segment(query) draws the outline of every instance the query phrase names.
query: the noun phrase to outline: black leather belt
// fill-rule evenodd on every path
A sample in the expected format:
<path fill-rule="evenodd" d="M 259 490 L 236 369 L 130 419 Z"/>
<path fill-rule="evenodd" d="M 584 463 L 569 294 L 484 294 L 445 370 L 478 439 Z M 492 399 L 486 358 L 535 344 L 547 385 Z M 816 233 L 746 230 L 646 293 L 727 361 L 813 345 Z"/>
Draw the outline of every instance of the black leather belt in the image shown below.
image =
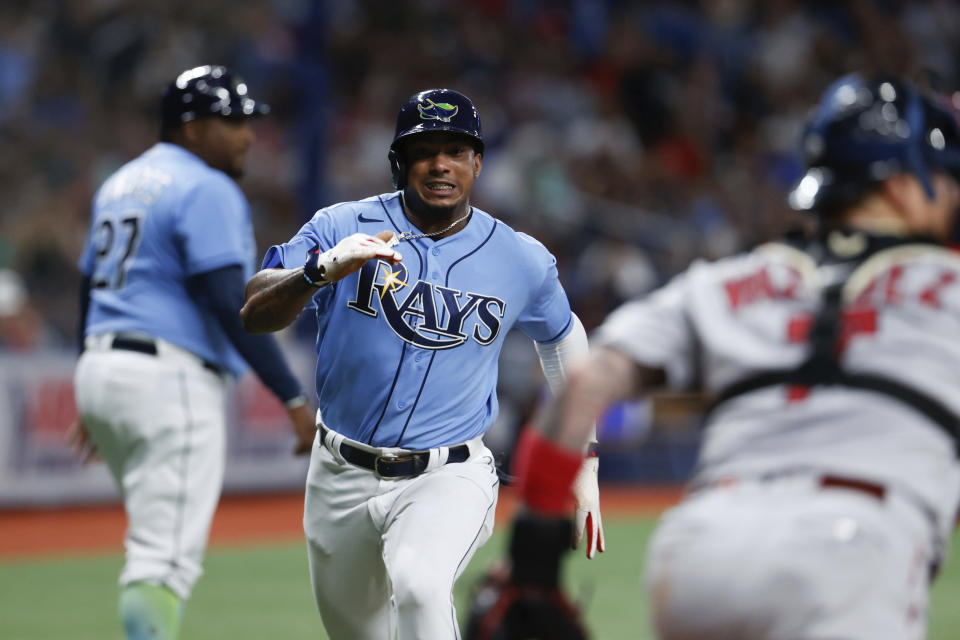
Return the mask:
<path fill-rule="evenodd" d="M 341 442 L 339 449 L 342 457 L 349 463 L 375 472 L 381 477 L 390 478 L 418 476 L 426 470 L 430 456 L 430 451 L 413 451 L 398 455 L 379 455 L 354 446 L 346 442 Z M 470 456 L 468 444 L 461 444 L 449 448 L 446 463 L 457 463 L 466 461 Z M 319 425 L 320 445 L 324 447 L 329 431 L 325 426 Z"/>
<path fill-rule="evenodd" d="M 148 338 L 137 336 L 137 337 L 118 335 L 113 338 L 110 347 L 112 349 L 133 351 L 151 355 L 157 355 L 158 351 L 155 341 Z M 224 370 L 220 367 L 206 360 L 201 359 L 203 367 L 219 375 L 223 374 Z"/>

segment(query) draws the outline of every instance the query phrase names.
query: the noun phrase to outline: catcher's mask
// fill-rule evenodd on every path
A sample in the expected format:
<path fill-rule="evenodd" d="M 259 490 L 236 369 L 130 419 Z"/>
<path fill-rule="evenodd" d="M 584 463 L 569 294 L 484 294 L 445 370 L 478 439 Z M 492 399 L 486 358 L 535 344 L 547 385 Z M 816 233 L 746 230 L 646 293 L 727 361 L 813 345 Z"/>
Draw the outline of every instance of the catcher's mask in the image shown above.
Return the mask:
<path fill-rule="evenodd" d="M 428 132 L 443 131 L 465 135 L 472 140 L 476 153 L 483 153 L 484 145 L 479 115 L 473 103 L 468 97 L 457 91 L 449 89 L 427 89 L 411 96 L 404 102 L 398 114 L 394 139 L 391 144 L 388 155 L 394 187 L 401 190 L 406 186 L 407 166 L 401 148 L 402 142 L 411 136 Z"/>
<path fill-rule="evenodd" d="M 868 80 L 859 74 L 850 74 L 839 79 L 828 88 L 800 140 L 807 171 L 788 197 L 789 204 L 796 210 L 814 210 L 822 216 L 828 216 L 854 203 L 866 189 L 898 172 L 910 172 L 918 178 L 930 198 L 935 197 L 930 176 L 933 171 L 944 170 L 960 180 L 960 128 L 954 111 L 946 100 L 922 94 L 917 87 L 901 79 L 882 77 Z"/>

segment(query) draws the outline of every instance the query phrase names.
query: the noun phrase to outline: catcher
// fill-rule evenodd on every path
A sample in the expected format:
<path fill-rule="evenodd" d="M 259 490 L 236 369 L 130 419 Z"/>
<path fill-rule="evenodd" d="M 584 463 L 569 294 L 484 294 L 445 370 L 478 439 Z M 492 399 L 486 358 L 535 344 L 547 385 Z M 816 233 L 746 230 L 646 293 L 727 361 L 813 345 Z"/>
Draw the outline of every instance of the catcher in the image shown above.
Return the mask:
<path fill-rule="evenodd" d="M 818 228 L 813 236 L 763 244 L 750 252 L 712 263 L 697 263 L 646 299 L 629 303 L 614 312 L 597 331 L 589 360 L 571 372 L 564 389 L 525 438 L 517 455 L 520 489 L 532 511 L 556 517 L 578 466 L 586 425 L 608 404 L 662 386 L 686 389 L 697 379 L 715 398 L 688 498 L 662 518 L 647 550 L 646 577 L 655 629 L 662 640 L 905 640 L 925 637 L 929 585 L 944 555 L 960 500 L 960 419 L 960 256 L 948 249 L 960 200 L 960 129 L 953 111 L 904 80 L 850 75 L 828 88 L 801 140 L 809 169 L 789 198 L 794 208 L 812 211 Z M 514 530 L 519 536 L 529 525 L 521 519 Z"/>

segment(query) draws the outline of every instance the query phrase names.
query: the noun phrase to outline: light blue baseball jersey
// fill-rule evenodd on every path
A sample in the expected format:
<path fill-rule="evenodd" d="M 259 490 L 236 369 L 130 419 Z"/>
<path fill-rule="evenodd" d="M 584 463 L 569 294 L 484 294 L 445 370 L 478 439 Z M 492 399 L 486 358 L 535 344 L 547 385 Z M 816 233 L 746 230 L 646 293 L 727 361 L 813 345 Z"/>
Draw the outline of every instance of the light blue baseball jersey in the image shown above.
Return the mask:
<path fill-rule="evenodd" d="M 229 340 L 215 316 L 206 308 L 196 303 L 187 290 L 188 277 L 231 265 L 241 265 L 247 280 L 255 268 L 256 250 L 248 203 L 235 182 L 226 174 L 207 165 L 202 159 L 176 144 L 158 143 L 108 178 L 94 197 L 91 229 L 80 262 L 80 270 L 91 278 L 91 298 L 86 327 L 86 335 L 115 331 L 138 331 L 165 339 L 238 376 L 248 367 Z"/>
<path fill-rule="evenodd" d="M 402 241 L 395 248 L 404 258 L 396 267 L 387 261 L 371 260 L 359 271 L 317 292 L 308 308 L 317 311 L 318 323 L 316 383 L 319 405 L 326 425 L 348 437 L 371 445 L 422 449 L 464 442 L 484 432 L 495 420 L 498 409 L 496 393 L 498 357 L 508 330 L 517 327 L 536 341 L 547 343 L 561 339 L 569 332 L 573 318 L 565 292 L 559 282 L 554 258 L 541 243 L 475 208 L 464 230 L 437 241 L 427 238 Z M 269 248 L 262 267 L 301 267 L 311 247 L 327 250 L 351 234 L 409 230 L 411 226 L 403 212 L 398 192 L 323 208 L 287 243 Z"/>

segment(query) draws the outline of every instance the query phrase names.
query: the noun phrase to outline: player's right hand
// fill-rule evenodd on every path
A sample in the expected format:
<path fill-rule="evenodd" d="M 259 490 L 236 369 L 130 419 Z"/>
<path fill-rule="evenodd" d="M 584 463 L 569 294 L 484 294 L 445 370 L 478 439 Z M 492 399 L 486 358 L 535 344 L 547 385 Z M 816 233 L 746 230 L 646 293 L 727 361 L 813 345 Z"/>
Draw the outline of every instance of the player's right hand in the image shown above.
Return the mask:
<path fill-rule="evenodd" d="M 322 253 L 310 254 L 304 268 L 304 273 L 310 281 L 319 286 L 337 281 L 358 270 L 370 259 L 381 258 L 388 260 L 395 264 L 402 260 L 402 255 L 387 244 L 395 237 L 392 231 L 386 230 L 378 233 L 374 236 L 362 233 L 355 233 L 342 240 L 330 250 Z"/>
<path fill-rule="evenodd" d="M 89 433 L 81 419 L 77 418 L 66 430 L 66 439 L 73 449 L 74 454 L 84 465 L 101 459 L 95 445 L 91 439 Z"/>

